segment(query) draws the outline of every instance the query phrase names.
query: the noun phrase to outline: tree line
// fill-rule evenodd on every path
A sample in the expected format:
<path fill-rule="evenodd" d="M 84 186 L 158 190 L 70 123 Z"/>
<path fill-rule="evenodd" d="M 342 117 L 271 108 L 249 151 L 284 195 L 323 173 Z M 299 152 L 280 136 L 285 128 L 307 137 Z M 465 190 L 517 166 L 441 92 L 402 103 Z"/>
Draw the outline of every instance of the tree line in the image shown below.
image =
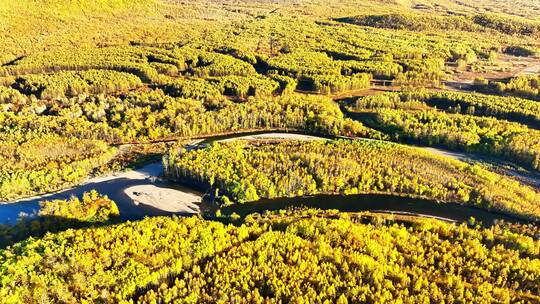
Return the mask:
<path fill-rule="evenodd" d="M 529 125 L 530 127 L 540 128 L 540 103 L 532 100 L 507 96 L 501 96 L 459 92 L 443 91 L 435 91 L 417 90 L 415 91 L 405 91 L 397 93 L 385 93 L 357 99 L 354 105 L 356 111 L 361 111 L 365 109 L 390 108 L 395 109 L 426 109 L 430 107 L 450 113 L 464 114 L 469 115 L 491 117 Z"/>
<path fill-rule="evenodd" d="M 540 169 L 540 132 L 532 127 L 538 126 L 539 118 L 538 114 L 539 108 L 537 102 L 517 98 L 453 92 L 419 92 L 390 93 L 360 98 L 350 108 L 366 124 L 386 133 L 395 140 L 417 142 L 431 146 L 440 146 L 455 150 L 471 152 L 500 157 L 536 170 Z M 512 120 L 528 124 L 512 122 Z"/>
<path fill-rule="evenodd" d="M 391 134 L 398 140 L 410 140 L 433 146 L 442 146 L 454 150 L 478 153 L 486 155 L 502 157 L 508 160 L 528 167 L 535 170 L 540 170 L 540 131 L 530 129 L 523 125 L 491 118 L 457 114 L 451 114 L 435 111 L 431 109 L 427 110 L 413 111 L 386 109 L 382 109 L 374 112 L 375 117 L 373 123 L 378 125 L 379 129 Z"/>
<path fill-rule="evenodd" d="M 19 77 L 15 80 L 13 87 L 26 95 L 33 95 L 41 99 L 52 99 L 62 97 L 72 97 L 87 94 L 108 94 L 128 91 L 142 86 L 141 80 L 136 76 L 132 74 L 121 72 L 101 70 L 88 70 L 86 71 L 75 71 L 61 72 L 50 75 L 41 74 L 35 75 L 27 75 Z"/>
<path fill-rule="evenodd" d="M 485 79 L 476 79 L 474 83 L 474 88 L 479 91 L 491 94 L 509 95 L 536 100 L 540 100 L 540 76 L 530 75 L 525 76 L 519 76 L 510 78 L 508 82 L 494 81 L 488 81 Z"/>
<path fill-rule="evenodd" d="M 365 26 L 398 30 L 421 31 L 437 31 L 450 30 L 470 32 L 489 32 L 492 30 L 509 35 L 520 35 L 534 37 L 540 37 L 540 22 L 528 20 L 520 18 L 512 18 L 490 13 L 486 13 L 467 16 L 444 16 L 428 14 L 410 13 L 389 13 L 391 14 L 370 15 L 340 18 L 338 21 Z"/>
<path fill-rule="evenodd" d="M 0 200 L 8 200 L 31 195 L 54 191 L 73 185 L 82 181 L 96 168 L 108 162 L 114 156 L 114 150 L 103 142 L 92 140 L 82 140 L 74 138 L 68 138 L 42 133 L 37 133 L 35 138 L 17 139 L 14 135 L 10 138 L 3 137 L 0 153 L 0 160 L 2 164 L 0 171 Z"/>

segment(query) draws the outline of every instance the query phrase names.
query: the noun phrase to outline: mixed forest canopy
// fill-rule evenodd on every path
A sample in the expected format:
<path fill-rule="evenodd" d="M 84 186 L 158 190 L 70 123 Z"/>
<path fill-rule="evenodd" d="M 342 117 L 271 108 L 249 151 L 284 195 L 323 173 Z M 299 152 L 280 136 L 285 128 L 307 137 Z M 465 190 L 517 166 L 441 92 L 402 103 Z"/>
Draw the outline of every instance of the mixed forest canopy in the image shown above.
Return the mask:
<path fill-rule="evenodd" d="M 41 201 L 38 211 L 12 225 L 0 225 L 0 303 L 382 303 L 540 303 L 540 249 L 538 223 L 540 211 L 540 0 L 424 0 L 420 1 L 262 0 L 102 0 L 96 1 L 22 0 L 0 2 L 0 204 L 18 205 L 24 199 L 79 186 L 89 178 L 153 162 L 169 182 L 197 188 L 205 193 L 199 217 L 157 217 L 125 223 L 118 205 L 104 193 L 88 192 L 81 196 Z M 285 198 L 296 199 L 325 194 L 335 197 L 359 194 L 381 194 L 427 200 L 441 210 L 453 203 L 531 224 L 489 223 L 453 223 L 411 216 L 298 209 L 244 216 L 221 214 L 221 206 L 246 206 L 262 199 Z M 294 132 L 329 138 L 309 141 L 237 141 L 198 145 L 196 139 L 269 131 Z M 161 179 L 152 175 L 139 182 L 153 183 Z"/>
<path fill-rule="evenodd" d="M 51 302 L 82 302 L 131 303 L 182 302 L 207 303 L 216 301 L 246 303 L 254 302 L 299 303 L 307 299 L 333 303 L 380 302 L 512 302 L 533 303 L 538 301 L 539 259 L 539 231 L 528 227 L 503 224 L 487 228 L 473 228 L 430 220 L 419 220 L 406 224 L 389 219 L 367 215 L 350 216 L 329 211 L 301 210 L 247 217 L 243 225 L 229 225 L 197 218 L 151 218 L 138 222 L 76 230 L 72 229 L 19 243 L 0 253 L 1 270 L 0 297 L 6 303 L 34 302 L 44 299 Z"/>

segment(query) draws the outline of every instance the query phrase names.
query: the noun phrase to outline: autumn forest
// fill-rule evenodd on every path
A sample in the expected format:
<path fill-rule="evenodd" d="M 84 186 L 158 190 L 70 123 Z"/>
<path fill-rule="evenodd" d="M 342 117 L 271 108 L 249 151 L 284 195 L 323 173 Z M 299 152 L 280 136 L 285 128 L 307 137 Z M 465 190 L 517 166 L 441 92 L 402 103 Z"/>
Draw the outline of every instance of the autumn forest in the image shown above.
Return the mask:
<path fill-rule="evenodd" d="M 500 303 L 540 303 L 540 2 L 536 0 L 309 1 L 225 0 L 103 0 L 99 1 L 7 0 L 0 3 L 0 303 Z M 317 209 L 301 202 L 317 201 Z"/>

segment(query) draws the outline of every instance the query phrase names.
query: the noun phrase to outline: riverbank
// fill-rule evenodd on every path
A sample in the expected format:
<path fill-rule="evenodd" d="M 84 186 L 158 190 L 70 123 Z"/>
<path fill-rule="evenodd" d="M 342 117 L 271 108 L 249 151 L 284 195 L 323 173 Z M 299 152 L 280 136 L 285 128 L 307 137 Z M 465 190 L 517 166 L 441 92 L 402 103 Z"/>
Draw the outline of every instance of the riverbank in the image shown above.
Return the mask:
<path fill-rule="evenodd" d="M 141 219 L 147 216 L 169 215 L 176 213 L 185 214 L 186 212 L 192 214 L 197 212 L 191 210 L 191 203 L 201 201 L 204 194 L 160 179 L 163 167 L 161 162 L 155 162 L 135 170 L 106 175 L 108 176 L 91 178 L 77 187 L 45 195 L 23 199 L 0 205 L 0 224 L 12 224 L 21 216 L 31 216 L 37 213 L 39 209 L 39 202 L 45 200 L 68 199 L 73 196 L 81 197 L 83 193 L 94 190 L 101 194 L 106 195 L 116 203 L 120 211 L 121 220 L 130 220 Z M 168 196 L 160 196 L 163 200 L 159 202 L 150 196 L 136 202 L 126 193 L 126 189 L 142 189 L 139 187 L 149 187 L 158 193 L 162 191 L 168 192 Z M 165 198 L 179 195 L 189 199 L 179 201 L 173 206 Z M 182 212 L 171 212 L 170 210 L 182 210 Z"/>
<path fill-rule="evenodd" d="M 336 209 L 342 212 L 365 212 L 382 213 L 432 218 L 450 222 L 468 222 L 473 217 L 477 223 L 481 223 L 486 226 L 490 226 L 497 221 L 503 220 L 507 222 L 524 223 L 533 223 L 514 216 L 503 213 L 455 203 L 443 203 L 428 199 L 386 194 L 322 195 L 290 198 L 263 199 L 256 202 L 232 205 L 219 209 L 222 215 L 229 216 L 234 213 L 242 217 L 254 213 L 262 213 L 266 211 L 274 211 L 294 207 L 307 207 L 325 210 Z"/>
<path fill-rule="evenodd" d="M 39 202 L 45 200 L 68 199 L 73 196 L 80 197 L 85 192 L 95 190 L 101 194 L 106 195 L 116 203 L 120 211 L 120 219 L 125 220 L 132 220 L 141 219 L 147 216 L 170 215 L 174 214 L 181 215 L 196 214 L 207 208 L 204 204 L 203 199 L 204 193 L 162 179 L 163 167 L 162 162 L 153 162 L 135 170 L 113 173 L 102 176 L 90 178 L 78 186 L 53 193 L 21 199 L 0 204 L 0 224 L 14 224 L 20 216 L 33 216 L 40 210 Z M 217 142 L 241 139 L 250 140 L 324 140 L 324 138 L 298 133 L 282 133 L 278 131 L 271 133 L 267 131 L 250 131 L 239 135 L 235 134 L 230 137 L 219 135 L 211 138 L 194 140 L 190 143 L 189 148 L 194 149 L 202 147 L 211 142 Z"/>
<path fill-rule="evenodd" d="M 162 179 L 163 166 L 161 162 L 154 162 L 135 170 L 110 174 L 105 176 L 92 178 L 79 186 L 55 193 L 14 201 L 7 204 L 0 205 L 0 223 L 14 223 L 21 214 L 35 214 L 39 209 L 39 202 L 43 200 L 67 199 L 74 195 L 80 197 L 83 193 L 93 189 L 115 201 L 119 208 L 122 220 L 132 220 L 141 219 L 148 216 L 170 215 L 174 214 L 183 215 L 203 213 L 207 210 L 216 211 L 203 200 L 204 193 Z M 494 213 L 476 208 L 454 204 L 440 204 L 435 201 L 399 196 L 391 196 L 393 201 L 385 197 L 383 204 L 375 196 L 380 194 L 373 196 L 331 196 L 291 198 L 279 199 L 290 204 L 282 207 L 299 206 L 305 204 L 312 207 L 326 209 L 341 209 L 345 212 L 365 211 L 412 214 L 416 216 L 432 217 L 452 221 L 467 221 L 470 217 L 481 218 L 488 222 L 498 219 L 504 219 L 510 221 L 519 220 L 499 213 Z M 196 140 L 191 143 L 190 148 L 195 149 L 202 147 L 212 142 L 223 142 L 242 139 L 247 140 L 273 141 L 294 140 L 324 140 L 328 138 L 296 133 L 277 132 L 251 132 L 247 134 L 228 136 L 218 136 L 204 140 Z M 242 208 L 255 208 L 249 212 L 263 212 L 265 202 L 270 204 L 267 208 L 276 208 L 279 204 L 266 200 L 262 200 L 253 204 L 237 205 L 238 210 L 233 212 L 243 212 Z M 422 147 L 430 152 L 465 161 L 470 160 L 470 156 L 464 153 L 459 153 L 430 148 Z M 420 205 L 414 203 L 415 199 L 424 202 L 423 209 L 418 209 Z M 321 197 L 326 197 L 328 204 L 321 203 Z M 346 206 L 336 200 L 342 200 L 350 205 Z M 431 208 L 425 208 L 428 201 Z M 223 211 L 233 210 L 227 207 Z M 460 210 L 452 211 L 454 207 Z"/>

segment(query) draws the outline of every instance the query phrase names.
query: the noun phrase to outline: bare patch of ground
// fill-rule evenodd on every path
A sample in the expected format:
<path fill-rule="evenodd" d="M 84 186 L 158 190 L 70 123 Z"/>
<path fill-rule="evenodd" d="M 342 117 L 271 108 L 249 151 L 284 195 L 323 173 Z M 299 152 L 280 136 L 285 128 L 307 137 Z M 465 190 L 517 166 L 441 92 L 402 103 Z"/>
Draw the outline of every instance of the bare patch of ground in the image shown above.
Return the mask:
<path fill-rule="evenodd" d="M 499 55 L 499 58 L 491 63 L 483 62 L 481 66 L 482 70 L 480 71 L 456 71 L 452 79 L 444 82 L 447 89 L 462 90 L 468 89 L 473 83 L 476 78 L 484 78 L 493 81 L 499 81 L 522 75 L 537 75 L 540 71 L 540 59 L 532 57 L 519 57 L 502 54 L 504 55 Z"/>
<path fill-rule="evenodd" d="M 528 76 L 531 75 L 536 75 L 540 74 L 540 63 L 536 65 L 529 66 L 522 70 L 518 75 Z"/>
<path fill-rule="evenodd" d="M 202 201 L 202 197 L 199 195 L 194 193 L 168 188 L 163 188 L 152 185 L 139 185 L 125 189 L 124 192 L 130 199 L 132 199 L 135 205 L 141 204 L 153 207 L 160 210 L 169 212 L 193 214 L 199 213 L 199 205 Z"/>

